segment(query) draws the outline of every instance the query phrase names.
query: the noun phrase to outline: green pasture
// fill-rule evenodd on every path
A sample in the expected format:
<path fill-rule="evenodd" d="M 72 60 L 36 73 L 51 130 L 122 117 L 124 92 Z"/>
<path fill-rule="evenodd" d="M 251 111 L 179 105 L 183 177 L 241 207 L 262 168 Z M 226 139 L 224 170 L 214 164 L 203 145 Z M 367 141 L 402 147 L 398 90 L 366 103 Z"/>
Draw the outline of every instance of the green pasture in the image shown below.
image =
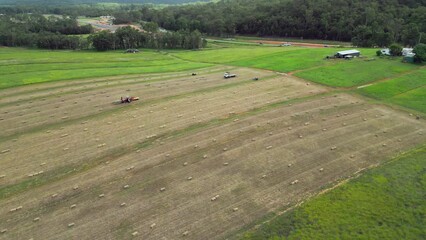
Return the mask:
<path fill-rule="evenodd" d="M 385 81 L 374 84 L 357 90 L 357 92 L 361 94 L 369 97 L 387 102 L 393 103 L 417 110 L 426 113 L 426 68 L 422 68 L 418 70 L 386 81 Z"/>
<path fill-rule="evenodd" d="M 362 65 L 362 61 L 354 61 L 352 62 L 340 60 L 325 60 L 325 56 L 332 55 L 338 51 L 345 50 L 344 48 L 315 48 L 297 47 L 293 46 L 289 47 L 265 46 L 247 46 L 239 44 L 235 44 L 228 41 L 223 42 L 217 41 L 210 44 L 214 44 L 215 48 L 198 51 L 173 51 L 170 53 L 178 58 L 190 61 L 210 63 L 231 65 L 235 66 L 250 67 L 283 72 L 290 72 L 309 69 L 310 68 L 340 64 L 344 67 L 353 66 L 353 68 L 358 68 L 358 64 Z M 360 49 L 365 57 L 372 57 L 375 53 L 376 49 Z M 316 79 L 315 72 L 313 77 L 306 79 L 318 82 L 324 81 L 321 79 Z M 329 70 L 336 75 L 340 70 Z M 386 70 L 383 68 L 378 71 Z"/>
<path fill-rule="evenodd" d="M 292 51 L 300 50 L 302 48 L 292 47 L 286 48 L 282 47 L 268 46 L 242 46 L 238 47 L 232 46 L 237 44 L 216 42 L 217 45 L 225 45 L 225 48 L 216 48 L 194 51 L 170 51 L 175 57 L 186 60 L 191 61 L 200 62 L 222 64 L 229 63 L 231 64 L 237 61 L 249 60 L 268 55 L 287 52 Z"/>
<path fill-rule="evenodd" d="M 155 51 L 144 50 L 137 54 L 125 54 L 121 51 L 100 52 L 84 51 L 60 51 L 32 50 L 16 48 L 2 48 L 0 51 L 0 88 L 5 88 L 34 83 L 62 80 L 87 78 L 119 75 L 149 73 L 170 72 L 194 69 L 211 66 L 210 64 L 184 61 Z"/>
<path fill-rule="evenodd" d="M 249 240 L 314 239 L 423 239 L 426 235 L 426 221 L 425 217 L 426 211 L 426 203 L 425 199 L 426 191 L 426 148 L 422 147 L 408 154 L 398 157 L 389 163 L 368 171 L 361 176 L 323 195 L 317 197 L 307 202 L 300 207 L 275 218 L 257 229 L 244 234 L 242 239 Z"/>
<path fill-rule="evenodd" d="M 248 59 L 241 59 L 230 63 L 237 66 L 242 66 L 258 68 L 277 71 L 282 72 L 289 72 L 306 69 L 308 68 L 332 64 L 331 62 L 323 59 L 328 55 L 332 55 L 341 49 L 329 48 L 310 48 L 282 47 L 287 50 L 281 52 L 257 57 Z"/>
<path fill-rule="evenodd" d="M 417 68 L 419 66 L 412 64 L 405 64 L 401 62 L 401 58 L 387 59 L 376 58 L 373 60 L 360 58 L 362 59 L 344 60 L 330 60 L 338 63 L 334 64 L 330 64 L 326 66 L 297 73 L 296 76 L 303 78 L 307 80 L 330 86 L 343 87 L 359 86 L 374 81 L 397 76 L 397 75 Z"/>

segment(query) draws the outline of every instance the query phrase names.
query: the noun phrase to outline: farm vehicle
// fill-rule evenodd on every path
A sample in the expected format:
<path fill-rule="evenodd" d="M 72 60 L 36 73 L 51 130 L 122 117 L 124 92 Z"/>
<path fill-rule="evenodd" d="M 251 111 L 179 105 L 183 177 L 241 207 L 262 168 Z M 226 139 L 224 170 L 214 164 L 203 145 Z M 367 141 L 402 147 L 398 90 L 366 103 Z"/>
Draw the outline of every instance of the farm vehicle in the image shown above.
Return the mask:
<path fill-rule="evenodd" d="M 233 74 L 229 72 L 225 72 L 224 77 L 225 79 L 229 78 L 233 78 L 237 76 L 236 74 Z"/>
<path fill-rule="evenodd" d="M 132 97 L 134 96 L 130 97 L 129 96 L 125 97 L 121 97 L 121 99 L 114 102 L 114 104 L 120 104 L 127 103 L 131 103 L 131 102 L 139 100 L 139 97 Z"/>

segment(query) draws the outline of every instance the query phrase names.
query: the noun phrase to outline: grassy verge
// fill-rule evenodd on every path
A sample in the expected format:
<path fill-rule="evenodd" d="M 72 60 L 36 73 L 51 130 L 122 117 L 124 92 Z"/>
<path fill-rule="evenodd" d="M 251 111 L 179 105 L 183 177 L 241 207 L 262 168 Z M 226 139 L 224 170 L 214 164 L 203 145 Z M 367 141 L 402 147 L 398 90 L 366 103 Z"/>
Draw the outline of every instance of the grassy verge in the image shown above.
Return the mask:
<path fill-rule="evenodd" d="M 312 199 L 305 204 L 282 215 L 263 225 L 258 229 L 244 234 L 242 239 L 377 239 L 423 239 L 426 234 L 425 224 L 426 204 L 424 200 L 426 196 L 426 146 L 420 148 L 398 157 L 389 163 L 368 171 L 360 177 L 329 192 Z"/>
<path fill-rule="evenodd" d="M 358 89 L 357 92 L 363 95 L 376 99 L 396 104 L 419 111 L 425 113 L 426 113 L 426 68 L 422 68 L 422 69 L 387 81 L 378 83 L 364 88 Z"/>

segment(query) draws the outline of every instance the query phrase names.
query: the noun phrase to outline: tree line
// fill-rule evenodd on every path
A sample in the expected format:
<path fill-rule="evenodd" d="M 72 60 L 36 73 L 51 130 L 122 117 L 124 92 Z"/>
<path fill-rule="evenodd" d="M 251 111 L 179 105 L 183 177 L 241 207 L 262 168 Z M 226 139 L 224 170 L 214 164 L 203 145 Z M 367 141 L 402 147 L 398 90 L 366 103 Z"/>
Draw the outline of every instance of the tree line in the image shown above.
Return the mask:
<path fill-rule="evenodd" d="M 80 49 L 89 47 L 86 39 L 74 35 L 88 34 L 92 33 L 94 28 L 90 25 L 79 26 L 75 18 L 63 17 L 64 18 L 54 17 L 48 17 L 38 14 L 16 14 L 12 15 L 0 15 L 0 45 L 7 46 L 16 46 L 35 47 L 51 49 Z"/>
<path fill-rule="evenodd" d="M 145 27 L 147 31 L 140 31 L 131 27 L 123 27 L 118 29 L 115 33 L 104 31 L 93 33 L 93 27 L 90 25 L 79 26 L 76 19 L 71 17 L 48 17 L 38 14 L 14 14 L 12 15 L 0 15 L 0 45 L 7 46 L 37 47 L 47 49 L 85 49 L 94 48 L 100 51 L 121 49 L 136 48 L 173 49 L 196 49 L 201 48 L 207 44 L 199 31 L 180 30 L 175 32 L 171 31 L 159 31 L 157 23 L 145 23 Z M 81 35 L 90 34 L 88 37 Z"/>
<path fill-rule="evenodd" d="M 426 0 L 267 0 L 221 0 L 221 1 L 202 4 L 171 6 L 160 8 L 148 5 L 120 5 L 116 8 L 94 5 L 50 6 L 22 6 L 0 7 L 0 13 L 6 13 L 15 14 L 23 12 L 64 14 L 70 16 L 82 15 L 91 17 L 105 15 L 111 15 L 115 17 L 114 23 L 128 23 L 155 22 L 162 28 L 172 31 L 186 30 L 192 32 L 196 30 L 207 35 L 229 37 L 237 34 L 242 35 L 270 36 L 341 41 L 352 41 L 355 46 L 370 47 L 375 46 L 384 47 L 396 42 L 406 46 L 413 46 L 419 43 L 426 43 Z"/>
<path fill-rule="evenodd" d="M 232 36 L 236 34 L 247 35 L 288 37 L 342 41 L 352 41 L 354 45 L 366 47 L 378 46 L 382 47 L 387 46 L 394 42 L 398 42 L 404 45 L 413 46 L 421 42 L 426 43 L 426 0 L 309 0 L 223 0 L 218 2 L 201 5 L 173 6 L 161 9 L 148 8 L 140 10 L 143 20 L 157 22 L 161 27 L 172 30 L 181 29 L 197 29 L 204 33 L 217 36 Z"/>
<path fill-rule="evenodd" d="M 206 46 L 206 40 L 202 39 L 201 33 L 197 30 L 192 32 L 187 31 L 169 32 L 160 32 L 156 31 L 150 32 L 141 32 L 129 26 L 120 28 L 114 33 L 107 31 L 101 31 L 90 36 L 89 40 L 93 45 L 96 50 L 101 51 L 121 49 L 148 48 L 159 49 L 198 49 Z"/>

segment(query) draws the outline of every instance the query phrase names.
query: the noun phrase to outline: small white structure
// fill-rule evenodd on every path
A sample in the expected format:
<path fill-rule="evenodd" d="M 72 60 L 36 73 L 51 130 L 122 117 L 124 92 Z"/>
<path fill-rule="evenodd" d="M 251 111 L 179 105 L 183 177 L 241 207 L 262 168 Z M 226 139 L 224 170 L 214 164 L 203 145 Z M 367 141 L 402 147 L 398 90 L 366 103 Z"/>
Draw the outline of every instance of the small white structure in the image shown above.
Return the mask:
<path fill-rule="evenodd" d="M 413 54 L 413 48 L 403 48 L 402 51 L 402 56 L 407 56 Z"/>
<path fill-rule="evenodd" d="M 391 49 L 387 48 L 386 49 L 382 49 L 379 51 L 383 54 L 382 55 L 390 56 L 391 55 L 390 50 Z"/>

